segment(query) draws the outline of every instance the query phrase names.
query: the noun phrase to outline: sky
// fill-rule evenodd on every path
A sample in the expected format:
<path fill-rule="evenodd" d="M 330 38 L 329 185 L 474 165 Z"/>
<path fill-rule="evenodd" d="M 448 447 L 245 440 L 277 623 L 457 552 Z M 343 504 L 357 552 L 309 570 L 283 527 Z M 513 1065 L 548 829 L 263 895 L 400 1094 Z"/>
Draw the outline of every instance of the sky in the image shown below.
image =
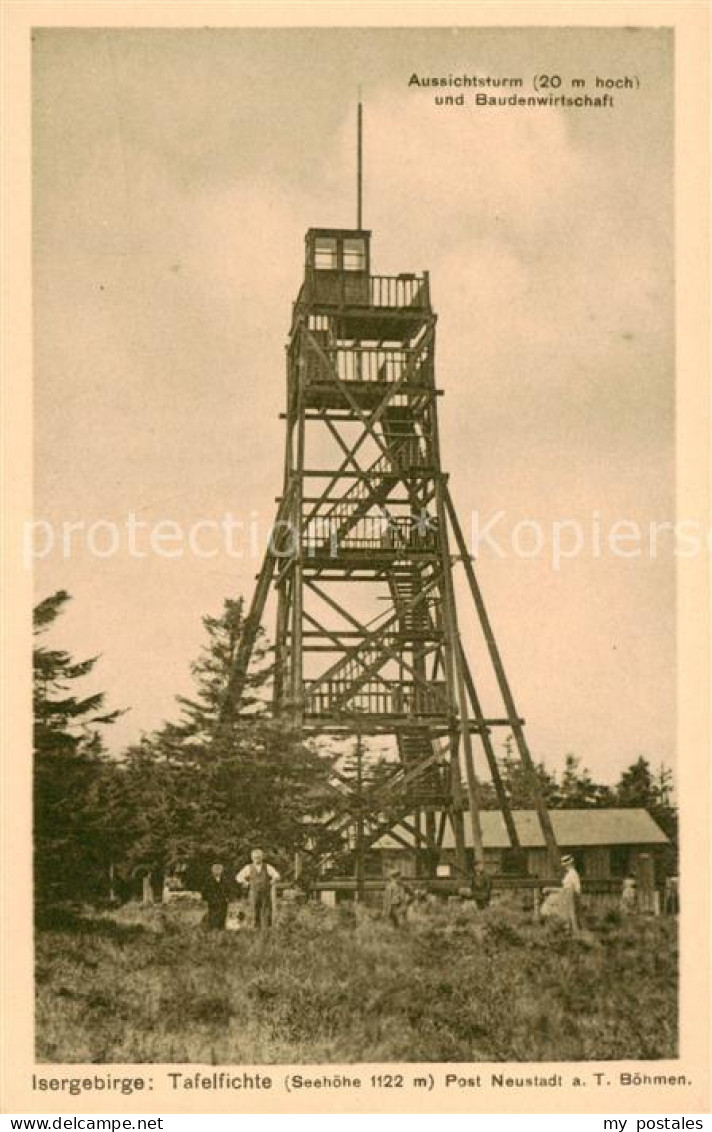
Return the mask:
<path fill-rule="evenodd" d="M 656 555 L 614 556 L 605 550 L 606 533 L 620 520 L 647 525 L 674 520 L 673 131 L 671 32 L 651 29 L 36 29 L 33 48 L 35 453 L 36 597 L 64 588 L 74 599 L 49 639 L 79 656 L 100 655 L 92 679 L 113 706 L 131 708 L 107 737 L 115 750 L 176 715 L 174 696 L 191 690 L 190 663 L 203 643 L 202 615 L 219 613 L 224 598 L 251 594 L 260 558 L 159 556 L 91 553 L 81 531 L 72 535 L 69 555 L 60 551 L 63 524 L 113 524 L 123 530 L 130 512 L 147 525 L 174 519 L 182 528 L 229 513 L 267 532 L 283 475 L 284 344 L 303 271 L 303 234 L 312 226 L 355 226 L 355 102 L 360 83 L 365 105 L 364 225 L 372 231 L 372 271 L 381 274 L 428 270 L 438 322 L 437 361 L 442 459 L 463 527 L 495 521 L 497 547 L 479 546 L 479 579 L 534 756 L 556 770 L 571 751 L 601 780 L 612 782 L 637 755 L 675 764 L 675 573 L 671 539 L 662 537 Z M 534 74 L 559 74 L 569 95 L 571 77 L 583 77 L 590 95 L 598 78 L 634 77 L 639 86 L 612 89 L 613 109 L 478 107 L 469 88 L 464 106 L 436 106 L 433 89 L 409 84 L 412 74 L 523 77 L 527 96 Z M 462 633 L 486 695 L 490 692 L 465 587 L 457 583 Z M 583 552 L 553 568 L 553 523 L 581 523 Z M 515 554 L 516 524 L 533 521 L 544 532 L 542 553 Z M 531 528 L 520 528 L 520 547 L 532 551 Z"/>

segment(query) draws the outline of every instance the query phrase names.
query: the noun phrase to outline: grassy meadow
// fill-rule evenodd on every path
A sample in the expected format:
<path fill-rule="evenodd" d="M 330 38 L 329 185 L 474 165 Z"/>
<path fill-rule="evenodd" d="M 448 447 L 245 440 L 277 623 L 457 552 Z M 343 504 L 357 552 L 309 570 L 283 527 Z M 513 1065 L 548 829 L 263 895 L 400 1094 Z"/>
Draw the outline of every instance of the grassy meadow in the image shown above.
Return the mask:
<path fill-rule="evenodd" d="M 677 924 L 669 919 L 632 918 L 621 923 L 615 913 L 588 925 L 582 940 L 570 940 L 558 925 L 533 923 L 530 913 L 503 898 L 482 914 L 471 905 L 442 905 L 418 922 L 397 930 L 367 910 L 344 905 L 332 910 L 319 905 L 283 909 L 278 927 L 261 936 L 247 930 L 210 934 L 200 926 L 201 906 L 145 909 L 129 905 L 115 913 L 89 916 L 36 932 L 36 1056 L 42 1062 L 255 1064 L 286 1063 L 547 1061 L 669 1058 L 677 1052 Z"/>

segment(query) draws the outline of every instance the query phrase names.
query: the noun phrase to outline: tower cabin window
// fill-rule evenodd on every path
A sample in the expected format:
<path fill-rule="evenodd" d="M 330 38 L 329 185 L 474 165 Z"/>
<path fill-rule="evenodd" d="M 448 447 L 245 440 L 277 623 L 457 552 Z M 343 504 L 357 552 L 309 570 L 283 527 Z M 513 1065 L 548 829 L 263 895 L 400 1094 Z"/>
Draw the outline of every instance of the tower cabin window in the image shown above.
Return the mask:
<path fill-rule="evenodd" d="M 360 272 L 365 271 L 366 263 L 365 245 L 363 239 L 357 238 L 345 238 L 343 242 L 343 267 L 345 271 Z"/>
<path fill-rule="evenodd" d="M 329 305 L 368 306 L 370 301 L 369 256 L 369 233 L 360 230 L 310 229 L 306 237 L 306 270 L 305 279 L 310 301 Z"/>
<path fill-rule="evenodd" d="M 316 269 L 323 270 L 338 270 L 338 247 L 336 238 L 330 237 L 319 237 L 315 239 L 314 248 L 314 264 Z"/>
<path fill-rule="evenodd" d="M 316 269 L 357 273 L 365 273 L 367 265 L 366 245 L 364 239 L 359 237 L 345 237 L 321 235 L 314 238 L 313 249 L 313 264 Z"/>

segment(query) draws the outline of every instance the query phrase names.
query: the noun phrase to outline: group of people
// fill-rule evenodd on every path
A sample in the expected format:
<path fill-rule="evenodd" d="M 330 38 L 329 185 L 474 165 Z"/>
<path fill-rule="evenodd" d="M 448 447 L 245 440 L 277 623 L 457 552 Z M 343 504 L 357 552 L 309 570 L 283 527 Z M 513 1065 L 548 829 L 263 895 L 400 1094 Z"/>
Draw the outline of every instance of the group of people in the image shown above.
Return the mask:
<path fill-rule="evenodd" d="M 407 883 L 403 880 L 400 870 L 394 867 L 390 869 L 383 892 L 383 915 L 394 927 L 401 927 L 408 918 L 409 910 L 422 904 L 427 897 L 427 891 L 420 886 Z M 479 910 L 484 910 L 490 903 L 492 891 L 492 881 L 483 864 L 478 862 L 468 885 L 460 888 L 457 893 L 461 898 L 473 900 Z"/>
<path fill-rule="evenodd" d="M 272 865 L 266 862 L 262 849 L 253 849 L 250 861 L 231 879 L 221 863 L 214 863 L 201 893 L 207 905 L 206 928 L 220 930 L 225 928 L 230 904 L 238 889 L 247 890 L 251 926 L 258 930 L 269 928 L 273 922 L 279 873 Z M 573 855 L 566 855 L 561 858 L 562 878 L 560 886 L 542 888 L 539 914 L 544 918 L 553 917 L 562 921 L 571 935 L 577 938 L 581 932 L 581 881 Z M 395 927 L 400 927 L 407 921 L 411 908 L 416 910 L 427 898 L 427 890 L 416 882 L 406 882 L 399 868 L 389 869 L 384 889 L 382 910 L 384 918 Z M 468 886 L 459 889 L 460 898 L 472 899 L 479 910 L 484 910 L 491 903 L 492 881 L 482 862 L 477 862 Z M 624 880 L 620 901 L 621 913 L 629 914 L 637 909 L 636 881 L 632 878 Z M 676 914 L 679 907 L 677 877 L 672 884 L 666 885 L 664 912 Z"/>
<path fill-rule="evenodd" d="M 206 927 L 211 930 L 225 929 L 230 901 L 235 896 L 235 885 L 247 890 L 252 927 L 259 930 L 269 928 L 272 924 L 276 893 L 276 885 L 280 878 L 276 869 L 265 861 L 262 849 L 253 849 L 250 861 L 236 874 L 234 881 L 225 874 L 224 866 L 220 863 L 213 863 L 211 872 L 203 888 L 202 895 L 207 907 Z"/>
<path fill-rule="evenodd" d="M 678 915 L 680 906 L 679 893 L 679 878 L 675 876 L 667 876 L 662 891 L 651 889 L 640 891 L 635 877 L 629 876 L 624 879 L 620 899 L 620 912 L 627 916 L 642 912 L 661 912 L 669 917 Z"/>
<path fill-rule="evenodd" d="M 566 855 L 561 858 L 563 877 L 560 888 L 546 888 L 542 889 L 543 901 L 539 913 L 544 917 L 553 916 L 563 921 L 570 934 L 575 937 L 580 936 L 582 929 L 581 906 L 581 881 L 573 856 Z M 619 911 L 624 917 L 639 913 L 660 911 L 655 890 L 649 889 L 640 892 L 635 877 L 629 875 L 623 880 L 619 903 Z M 666 915 L 677 915 L 679 911 L 679 879 L 675 876 L 666 878 L 661 911 Z"/>
<path fill-rule="evenodd" d="M 273 921 L 279 872 L 265 861 L 262 849 L 254 849 L 251 854 L 251 860 L 232 878 L 228 876 L 222 863 L 214 863 L 202 889 L 202 897 L 207 906 L 205 925 L 209 930 L 223 930 L 226 926 L 230 903 L 240 889 L 247 890 L 251 926 L 258 930 L 269 928 Z M 383 917 L 398 928 L 405 923 L 410 907 L 425 900 L 427 895 L 425 889 L 417 888 L 404 881 L 399 868 L 390 868 L 384 889 L 383 900 Z M 473 899 L 479 909 L 487 907 L 491 898 L 492 882 L 483 865 L 478 862 L 468 889 L 460 889 L 460 895 Z"/>

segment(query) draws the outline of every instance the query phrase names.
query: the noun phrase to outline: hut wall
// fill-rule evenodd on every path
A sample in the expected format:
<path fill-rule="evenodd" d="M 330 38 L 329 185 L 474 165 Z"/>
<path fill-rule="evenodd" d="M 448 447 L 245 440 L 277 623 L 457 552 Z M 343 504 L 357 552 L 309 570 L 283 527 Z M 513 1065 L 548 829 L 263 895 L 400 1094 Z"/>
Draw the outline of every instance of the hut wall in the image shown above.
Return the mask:
<path fill-rule="evenodd" d="M 610 861 L 610 850 L 606 847 L 588 847 L 582 852 L 583 859 L 582 864 L 584 876 L 588 879 L 593 880 L 599 880 L 606 879 L 611 876 Z"/>

